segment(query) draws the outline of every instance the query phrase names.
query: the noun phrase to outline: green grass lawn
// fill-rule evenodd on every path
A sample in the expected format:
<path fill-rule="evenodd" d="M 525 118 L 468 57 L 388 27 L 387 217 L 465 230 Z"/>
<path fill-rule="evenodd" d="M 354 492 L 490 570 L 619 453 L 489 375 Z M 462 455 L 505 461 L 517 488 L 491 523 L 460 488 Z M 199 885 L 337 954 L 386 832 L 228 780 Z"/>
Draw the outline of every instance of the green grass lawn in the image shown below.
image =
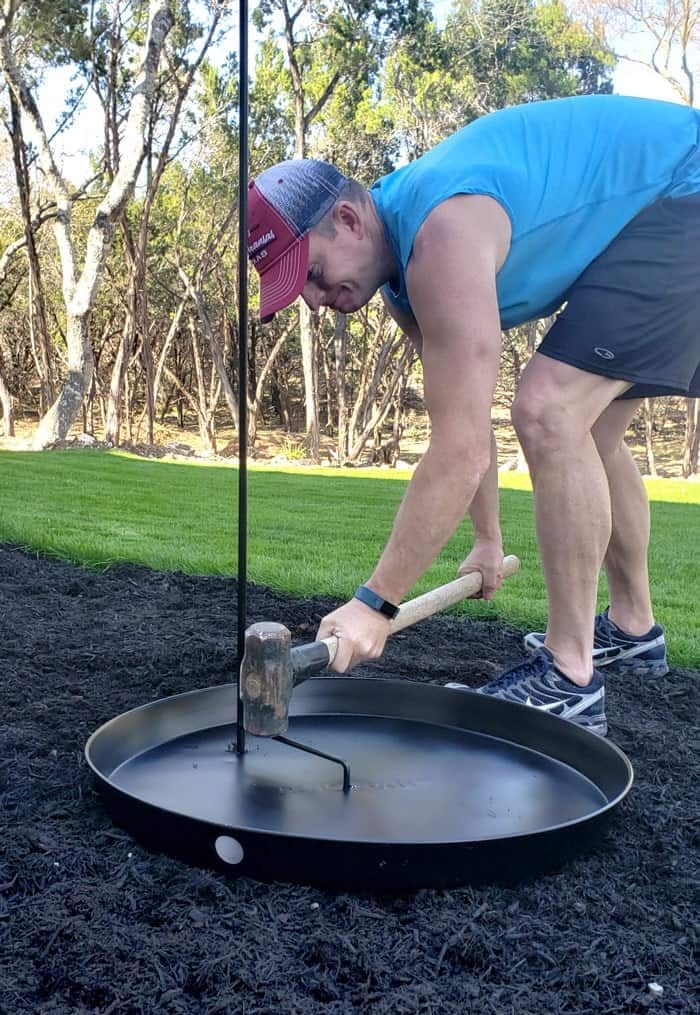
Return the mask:
<path fill-rule="evenodd" d="M 226 466 L 142 460 L 124 454 L 89 451 L 30 453 L 0 452 L 0 539 L 101 568 L 120 561 L 138 562 L 157 569 L 224 575 L 236 574 L 237 471 Z M 382 470 L 276 469 L 262 467 L 249 470 L 249 537 L 248 570 L 250 580 L 299 596 L 322 593 L 344 598 L 370 573 L 385 541 L 409 474 Z M 700 484 L 665 480 L 649 482 L 653 532 L 650 565 L 657 619 L 667 627 L 673 663 L 700 668 Z M 501 505 L 506 552 L 520 556 L 521 573 L 507 581 L 492 605 L 474 601 L 458 608 L 472 616 L 494 616 L 522 628 L 542 628 L 546 614 L 544 587 L 535 544 L 531 493 L 528 478 L 520 474 L 502 475 Z M 466 521 L 415 590 L 415 594 L 452 579 L 471 542 L 471 525 Z M 601 583 L 600 605 L 607 600 Z"/>

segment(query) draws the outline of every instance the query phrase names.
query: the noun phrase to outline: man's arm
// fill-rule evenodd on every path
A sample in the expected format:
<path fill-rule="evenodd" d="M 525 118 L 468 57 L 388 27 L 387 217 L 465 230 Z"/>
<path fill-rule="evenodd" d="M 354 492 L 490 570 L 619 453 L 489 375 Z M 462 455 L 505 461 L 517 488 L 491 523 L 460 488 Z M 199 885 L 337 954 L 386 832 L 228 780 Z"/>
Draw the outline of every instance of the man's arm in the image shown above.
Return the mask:
<path fill-rule="evenodd" d="M 489 198 L 459 196 L 440 205 L 431 213 L 417 236 L 407 274 L 409 297 L 423 340 L 423 363 L 425 399 L 431 422 L 431 442 L 414 475 L 398 513 L 390 539 L 368 584 L 387 600 L 399 602 L 441 550 L 468 509 L 491 463 L 491 406 L 500 363 L 501 333 L 495 278 L 507 250 L 509 223 L 502 209 Z"/>
<path fill-rule="evenodd" d="M 479 571 L 482 575 L 482 587 L 480 595 L 487 600 L 491 599 L 502 581 L 501 569 L 503 557 L 503 549 L 499 518 L 499 503 L 496 441 L 492 430 L 491 437 L 491 463 L 473 499 L 469 510 L 474 530 L 474 544 L 470 552 L 458 569 L 458 575 Z M 423 341 L 421 332 L 413 315 L 405 312 L 392 303 L 382 291 L 382 299 L 387 310 L 421 356 Z"/>
<path fill-rule="evenodd" d="M 499 518 L 499 502 L 496 436 L 491 432 L 491 459 L 489 467 L 472 501 L 469 510 L 474 532 L 474 543 L 468 555 L 458 568 L 458 574 L 463 575 L 470 572 L 479 571 L 482 576 L 482 586 L 480 596 L 487 600 L 492 599 L 495 592 L 501 585 L 503 578 L 501 571 L 504 553 Z"/>
<path fill-rule="evenodd" d="M 491 460 L 491 404 L 499 367 L 501 336 L 495 276 L 507 252 L 511 226 L 503 210 L 489 198 L 459 196 L 440 205 L 430 214 L 417 236 L 407 275 L 409 297 L 423 341 L 422 355 L 426 406 L 431 420 L 431 441 L 412 479 L 396 517 L 392 534 L 367 585 L 384 598 L 397 604 L 432 562 L 462 519 L 488 471 Z M 380 655 L 389 629 L 385 618 L 353 600 L 324 619 L 318 635 L 338 634 L 340 643 L 334 668 L 342 671 L 359 662 Z"/>

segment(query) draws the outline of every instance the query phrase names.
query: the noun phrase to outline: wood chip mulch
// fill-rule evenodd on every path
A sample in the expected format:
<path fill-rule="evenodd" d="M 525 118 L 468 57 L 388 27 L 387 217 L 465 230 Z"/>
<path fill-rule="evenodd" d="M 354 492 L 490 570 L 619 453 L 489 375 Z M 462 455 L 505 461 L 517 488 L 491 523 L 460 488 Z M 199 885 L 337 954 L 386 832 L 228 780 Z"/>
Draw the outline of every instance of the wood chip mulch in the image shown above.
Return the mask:
<path fill-rule="evenodd" d="M 607 681 L 611 736 L 634 763 L 637 783 L 595 851 L 572 861 L 561 873 L 511 887 L 490 886 L 382 897 L 231 878 L 147 851 L 111 822 L 91 782 L 82 753 L 88 735 L 108 718 L 152 699 L 229 680 L 235 653 L 236 581 L 191 577 L 125 565 L 100 573 L 6 547 L 0 549 L 0 1014 L 5 1015 L 113 1015 L 312 1015 L 532 1015 L 699 1012 L 697 944 L 700 735 L 697 724 L 700 673 L 675 669 L 662 682 Z M 432 619 L 394 639 L 372 673 L 438 682 L 459 679 L 478 685 L 520 657 L 520 633 L 494 622 L 444 618 Z M 292 600 L 263 587 L 249 589 L 249 620 L 281 620 L 298 640 L 311 640 L 319 617 L 335 604 L 327 599 Z"/>

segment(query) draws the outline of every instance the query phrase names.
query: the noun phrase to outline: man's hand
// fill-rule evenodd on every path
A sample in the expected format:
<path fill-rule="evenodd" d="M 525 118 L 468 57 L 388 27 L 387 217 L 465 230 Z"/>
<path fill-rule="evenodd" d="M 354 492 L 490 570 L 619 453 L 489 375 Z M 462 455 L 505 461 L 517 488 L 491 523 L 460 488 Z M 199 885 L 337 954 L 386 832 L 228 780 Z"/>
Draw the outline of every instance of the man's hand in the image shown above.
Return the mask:
<path fill-rule="evenodd" d="M 339 641 L 336 657 L 331 667 L 335 672 L 342 673 L 365 661 L 376 659 L 382 655 L 390 627 L 390 622 L 386 617 L 357 600 L 353 599 L 322 619 L 317 634 L 317 640 L 336 635 Z"/>
<path fill-rule="evenodd" d="M 502 567 L 503 563 L 503 547 L 500 541 L 477 540 L 469 554 L 458 568 L 457 575 L 461 576 L 473 572 L 480 572 L 482 576 L 482 588 L 475 598 L 482 598 L 486 600 L 491 600 L 503 581 Z"/>

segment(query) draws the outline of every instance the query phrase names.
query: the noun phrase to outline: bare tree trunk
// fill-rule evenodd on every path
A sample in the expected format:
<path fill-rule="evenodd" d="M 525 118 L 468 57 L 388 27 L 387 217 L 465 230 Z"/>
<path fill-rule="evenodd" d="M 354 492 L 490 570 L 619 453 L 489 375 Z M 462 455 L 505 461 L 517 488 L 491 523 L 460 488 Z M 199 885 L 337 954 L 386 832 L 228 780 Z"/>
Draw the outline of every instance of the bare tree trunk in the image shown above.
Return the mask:
<path fill-rule="evenodd" d="M 26 155 L 26 149 L 22 133 L 20 107 L 11 89 L 9 93 L 12 125 L 10 132 L 12 144 L 15 175 L 20 201 L 29 268 L 29 311 L 32 348 L 40 386 L 40 412 L 44 412 L 55 398 L 55 391 L 51 357 L 51 350 L 40 266 L 36 245 L 31 210 L 30 183 Z M 34 331 L 34 317 L 35 313 L 38 324 L 38 343 Z"/>
<path fill-rule="evenodd" d="M 320 436 L 317 390 L 316 381 L 316 343 L 311 310 L 302 300 L 299 305 L 300 338 L 305 398 L 305 427 L 307 438 L 307 445 L 309 456 L 313 461 L 317 462 L 319 458 Z"/>
<path fill-rule="evenodd" d="M 4 435 L 10 437 L 15 436 L 13 403 L 13 399 L 1 371 L 0 372 L 0 406 L 2 409 Z"/>
<path fill-rule="evenodd" d="M 304 76 L 298 60 L 300 45 L 294 34 L 297 19 L 305 6 L 304 2 L 292 13 L 286 0 L 282 0 L 281 10 L 284 20 L 284 35 L 294 98 L 294 129 L 295 135 L 294 158 L 305 158 L 307 133 L 313 121 L 331 97 L 340 79 L 340 73 L 334 74 L 311 108 L 307 110 Z M 311 313 L 304 301 L 299 302 L 299 329 L 305 397 L 307 446 L 309 457 L 316 463 L 319 459 L 320 435 L 316 373 L 316 338 Z"/>
<path fill-rule="evenodd" d="M 124 389 L 124 395 L 123 399 L 124 411 L 124 422 L 126 433 L 126 438 L 128 443 L 133 443 L 132 412 L 132 389 L 128 366 L 124 373 L 123 381 Z"/>
<path fill-rule="evenodd" d="M 89 322 L 105 259 L 112 241 L 114 223 L 129 198 L 143 160 L 145 127 L 150 110 L 158 64 L 165 39 L 174 21 L 168 0 L 151 0 L 142 64 L 134 82 L 131 105 L 124 133 L 124 152 L 117 174 L 99 205 L 88 233 L 82 274 L 77 275 L 76 256 L 71 229 L 73 202 L 65 181 L 57 167 L 35 99 L 20 71 L 11 48 L 13 17 L 16 9 L 13 0 L 4 0 L 0 15 L 0 64 L 7 84 L 22 109 L 36 147 L 38 162 L 53 192 L 57 207 L 54 231 L 61 260 L 63 276 L 63 294 L 67 318 L 68 373 L 59 396 L 40 422 L 34 442 L 38 449 L 65 437 L 79 412 L 91 383 L 94 360 L 89 338 Z"/>
<path fill-rule="evenodd" d="M 184 402 L 188 403 L 197 417 L 201 437 L 204 447 L 208 450 L 215 450 L 207 416 L 206 409 L 202 412 L 202 405 L 191 394 L 180 380 L 169 367 L 165 366 L 164 373 L 171 381 L 180 394 L 178 413 L 182 429 L 184 423 L 182 406 Z"/>
<path fill-rule="evenodd" d="M 173 340 L 179 329 L 182 316 L 188 298 L 187 294 L 183 294 L 180 298 L 176 311 L 171 322 L 160 352 L 154 380 L 154 401 L 157 403 L 164 365 Z"/>
<path fill-rule="evenodd" d="M 198 54 L 182 77 L 175 73 L 172 80 L 178 93 L 165 137 L 162 142 L 155 168 L 151 174 L 149 162 L 148 186 L 137 238 L 134 248 L 134 261 L 132 279 L 134 298 L 134 319 L 141 342 L 140 350 L 144 371 L 145 393 L 145 412 L 147 420 L 147 443 L 154 444 L 155 404 L 155 376 L 148 310 L 148 293 L 146 281 L 147 254 L 150 218 L 157 191 L 170 157 L 170 150 L 183 105 L 190 91 L 197 70 L 201 64 L 213 40 L 223 9 L 213 7 L 211 23 Z"/>
<path fill-rule="evenodd" d="M 395 465 L 400 456 L 400 444 L 405 428 L 405 416 L 404 405 L 408 381 L 408 372 L 406 371 L 400 375 L 396 392 L 393 400 L 394 406 L 394 411 L 392 427 L 392 455 L 390 463 L 393 467 Z"/>
<path fill-rule="evenodd" d="M 249 432 L 251 447 L 255 442 L 261 410 L 264 385 L 268 376 L 274 368 L 275 361 L 289 334 L 289 329 L 286 329 L 277 340 L 269 354 L 258 376 L 256 385 L 255 394 L 249 405 Z"/>
<path fill-rule="evenodd" d="M 190 334 L 198 396 L 198 417 L 200 428 L 200 435 L 206 450 L 216 451 L 215 439 L 211 424 L 212 413 L 209 409 L 199 338 L 194 321 L 190 316 L 189 321 L 189 330 Z"/>
<path fill-rule="evenodd" d="M 325 396 L 324 400 L 325 408 L 325 422 L 324 426 L 326 434 L 332 434 L 334 422 L 334 405 L 329 348 L 334 339 L 332 339 L 327 345 L 320 341 L 318 345 L 325 384 Z"/>
<path fill-rule="evenodd" d="M 83 404 L 83 432 L 94 435 L 95 431 L 95 401 L 98 395 L 97 374 L 97 367 L 96 365 L 90 387 Z"/>
<path fill-rule="evenodd" d="M 68 316 L 66 337 L 68 346 L 67 371 L 61 393 L 48 412 L 40 422 L 34 441 L 35 448 L 44 448 L 57 441 L 65 439 L 82 407 L 83 400 L 92 380 L 94 363 L 93 352 L 89 337 L 89 319 L 87 315 L 79 314 Z"/>
<path fill-rule="evenodd" d="M 334 340 L 337 392 L 337 455 L 339 464 L 344 461 L 347 451 L 347 437 L 348 415 L 346 396 L 347 327 L 347 316 L 337 312 L 335 316 Z"/>
<path fill-rule="evenodd" d="M 650 399 L 645 397 L 643 405 L 643 416 L 645 439 L 645 447 L 647 462 L 647 467 L 649 475 L 653 477 L 657 477 L 657 472 L 653 444 L 654 420 L 654 402 Z"/>
<path fill-rule="evenodd" d="M 409 368 L 415 354 L 414 347 L 403 337 L 404 347 L 401 357 L 396 363 L 389 379 L 383 396 L 375 406 L 367 423 L 353 444 L 348 453 L 348 460 L 353 462 L 358 459 L 369 437 L 377 428 L 381 428 L 390 410 L 395 391 L 403 373 Z"/>
<path fill-rule="evenodd" d="M 698 469 L 698 464 L 700 440 L 700 418 L 698 410 L 700 400 L 696 398 L 688 398 L 686 402 L 686 420 L 682 466 L 682 473 L 685 478 L 695 475 Z"/>
<path fill-rule="evenodd" d="M 146 442 L 152 446 L 154 441 L 155 406 L 154 397 L 154 368 L 148 310 L 148 298 L 146 282 L 146 252 L 144 244 L 144 249 L 137 262 L 139 283 L 138 288 L 139 297 L 138 304 L 138 320 L 141 339 L 141 359 L 144 371 L 145 407 L 147 426 Z"/>
<path fill-rule="evenodd" d="M 398 331 L 385 310 L 381 310 L 378 321 L 373 326 L 370 322 L 369 310 L 364 312 L 365 326 L 368 337 L 368 347 L 362 360 L 359 381 L 353 410 L 350 416 L 348 428 L 348 449 L 355 449 L 357 445 L 356 433 L 358 429 L 364 434 L 363 443 L 367 440 L 372 427 L 367 421 L 372 415 L 376 415 L 374 407 L 376 402 L 380 384 L 386 368 L 393 354 L 405 340 Z M 371 327 L 374 333 L 370 335 Z"/>
<path fill-rule="evenodd" d="M 208 340 L 214 365 L 224 396 L 236 430 L 239 426 L 239 412 L 238 403 L 226 371 L 221 344 L 211 325 L 206 309 L 202 292 L 198 284 L 192 282 L 178 261 L 178 272 L 185 285 L 187 291 L 195 306 L 202 329 Z"/>
<path fill-rule="evenodd" d="M 45 373 L 39 352 L 37 348 L 35 325 L 34 298 L 34 286 L 32 273 L 30 269 L 28 280 L 27 318 L 29 337 L 29 344 L 36 371 L 40 384 L 39 400 L 40 414 L 46 411 L 52 400 L 47 398 Z"/>
<path fill-rule="evenodd" d="M 279 416 L 281 426 L 289 433 L 292 429 L 292 424 L 289 395 L 286 372 L 277 368 L 273 368 L 271 380 L 271 397 L 273 404 L 277 411 Z"/>
<path fill-rule="evenodd" d="M 107 444 L 119 446 L 122 420 L 121 403 L 125 371 L 130 355 L 133 338 L 133 317 L 131 307 L 125 317 L 120 339 L 117 348 L 110 376 L 110 382 L 105 413 L 104 432 L 104 439 Z"/>

